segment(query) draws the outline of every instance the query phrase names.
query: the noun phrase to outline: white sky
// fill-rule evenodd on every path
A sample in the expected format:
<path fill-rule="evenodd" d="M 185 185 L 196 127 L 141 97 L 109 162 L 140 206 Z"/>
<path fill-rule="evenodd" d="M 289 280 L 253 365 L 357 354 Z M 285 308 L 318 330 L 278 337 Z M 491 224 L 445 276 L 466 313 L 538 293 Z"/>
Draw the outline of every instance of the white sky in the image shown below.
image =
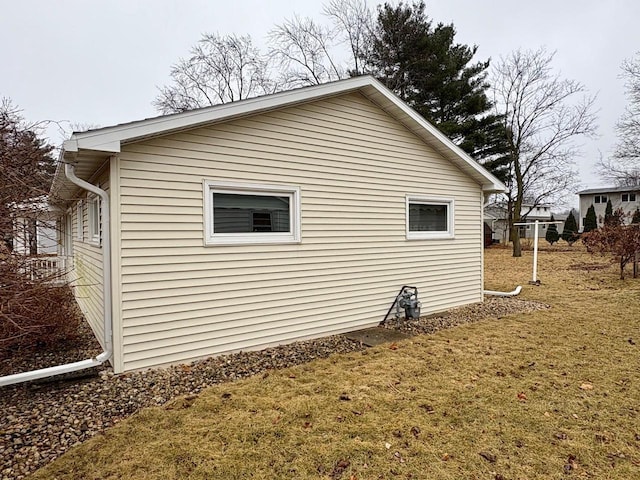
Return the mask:
<path fill-rule="evenodd" d="M 0 72 L 0 95 L 11 98 L 29 120 L 63 120 L 104 126 L 158 115 L 151 104 L 157 92 L 156 86 L 167 84 L 170 66 L 207 32 L 250 34 L 259 45 L 273 25 L 296 13 L 317 18 L 321 17 L 322 1 L 196 0 L 119 0 L 99 1 L 77 0 L 4 0 L 0 16 L 0 38 L 2 65 Z M 635 0 L 541 0 L 524 2 L 511 0 L 427 0 L 427 15 L 437 22 L 454 23 L 457 30 L 456 42 L 479 45 L 477 60 L 496 58 L 518 48 L 536 48 L 542 45 L 557 52 L 554 66 L 563 76 L 583 82 L 590 92 L 598 94 L 599 139 L 583 141 L 584 156 L 576 159 L 584 188 L 603 184 L 594 172 L 593 164 L 601 153 L 606 156 L 616 143 L 614 125 L 626 106 L 623 82 L 619 77 L 621 62 L 640 51 L 640 2 Z M 56 144 L 62 138 L 51 128 L 48 133 Z"/>

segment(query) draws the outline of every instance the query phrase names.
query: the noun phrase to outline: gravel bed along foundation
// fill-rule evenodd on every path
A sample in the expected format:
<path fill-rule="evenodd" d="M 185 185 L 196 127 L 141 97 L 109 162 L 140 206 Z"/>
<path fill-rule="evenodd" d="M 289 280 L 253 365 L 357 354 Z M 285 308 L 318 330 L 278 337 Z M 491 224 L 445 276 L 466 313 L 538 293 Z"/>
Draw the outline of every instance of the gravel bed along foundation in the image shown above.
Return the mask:
<path fill-rule="evenodd" d="M 236 380 L 272 369 L 289 367 L 337 353 L 346 353 L 365 349 L 362 345 L 340 335 L 270 348 L 257 352 L 244 352 L 166 368 L 135 372 L 115 376 L 109 368 L 94 370 L 71 379 L 26 384 L 0 388 L 0 480 L 20 479 L 58 457 L 71 447 L 95 435 L 144 407 L 161 405 L 178 396 L 198 393 L 210 385 Z M 454 309 L 442 315 L 399 324 L 393 320 L 388 320 L 385 326 L 413 334 L 427 333 L 468 322 L 489 318 L 498 318 L 511 313 L 521 313 L 545 308 L 549 305 L 516 299 L 492 298 L 481 304 Z M 85 345 L 70 350 L 42 355 L 34 355 L 26 359 L 0 363 L 0 374 L 6 374 L 79 360 L 97 352 L 95 340 L 84 334 Z"/>

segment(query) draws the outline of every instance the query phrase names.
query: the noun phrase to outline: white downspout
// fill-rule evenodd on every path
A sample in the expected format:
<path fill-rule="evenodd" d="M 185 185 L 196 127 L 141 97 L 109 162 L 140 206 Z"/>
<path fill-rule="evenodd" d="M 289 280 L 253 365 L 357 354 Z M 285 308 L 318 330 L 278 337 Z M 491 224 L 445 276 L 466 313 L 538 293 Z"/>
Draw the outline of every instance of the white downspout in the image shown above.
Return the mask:
<path fill-rule="evenodd" d="M 68 179 L 74 184 L 99 196 L 101 200 L 102 214 L 103 252 L 103 287 L 104 309 L 104 339 L 105 351 L 96 357 L 72 363 L 0 377 L 0 386 L 4 386 L 86 369 L 101 365 L 111 358 L 113 353 L 112 327 L 111 272 L 110 218 L 109 199 L 107 192 L 77 177 L 73 165 L 66 162 L 64 172 Z"/>
<path fill-rule="evenodd" d="M 509 292 L 504 292 L 487 290 L 483 290 L 483 294 L 492 296 L 509 297 L 518 295 L 521 291 L 522 287 L 518 285 L 513 291 Z"/>
<path fill-rule="evenodd" d="M 522 288 L 521 286 L 517 286 L 513 291 L 509 292 L 504 292 L 488 290 L 483 290 L 483 295 L 495 296 L 506 297 L 516 296 L 520 293 Z M 490 194 L 484 194 L 484 202 L 483 209 L 488 206 L 491 202 L 490 201 Z M 492 229 L 493 231 L 494 222 L 497 220 L 492 220 Z"/>

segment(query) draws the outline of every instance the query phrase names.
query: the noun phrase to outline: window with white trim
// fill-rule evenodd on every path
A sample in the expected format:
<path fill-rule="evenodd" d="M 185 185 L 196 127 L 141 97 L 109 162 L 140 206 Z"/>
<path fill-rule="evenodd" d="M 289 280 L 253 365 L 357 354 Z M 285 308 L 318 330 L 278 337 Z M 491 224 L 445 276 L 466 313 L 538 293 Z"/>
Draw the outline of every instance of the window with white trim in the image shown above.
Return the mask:
<path fill-rule="evenodd" d="M 636 200 L 636 194 L 634 193 L 625 193 L 623 194 L 622 195 L 622 202 L 635 202 Z"/>
<path fill-rule="evenodd" d="M 415 195 L 406 195 L 406 235 L 407 239 L 446 239 L 454 237 L 454 200 L 449 198 L 430 197 L 426 197 Z"/>
<path fill-rule="evenodd" d="M 88 233 L 89 237 L 88 239 L 92 244 L 100 245 L 101 239 L 100 197 L 94 195 L 90 195 L 87 200 L 88 214 L 87 212 L 88 222 Z"/>
<path fill-rule="evenodd" d="M 210 181 L 204 180 L 205 221 L 205 245 L 280 243 L 296 243 L 300 241 L 300 187 L 290 186 L 246 184 Z"/>
<path fill-rule="evenodd" d="M 76 215 L 77 219 L 76 224 L 77 232 L 77 238 L 80 242 L 84 240 L 84 215 L 83 200 L 79 200 L 76 206 Z"/>

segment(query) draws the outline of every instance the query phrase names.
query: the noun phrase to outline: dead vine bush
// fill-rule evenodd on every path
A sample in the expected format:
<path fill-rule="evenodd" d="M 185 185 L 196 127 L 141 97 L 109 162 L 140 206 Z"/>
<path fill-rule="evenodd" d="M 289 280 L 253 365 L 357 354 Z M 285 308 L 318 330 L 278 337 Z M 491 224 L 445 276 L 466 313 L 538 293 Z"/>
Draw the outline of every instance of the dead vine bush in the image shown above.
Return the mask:
<path fill-rule="evenodd" d="M 4 245 L 0 245 L 0 359 L 8 358 L 17 350 L 46 348 L 76 339 L 78 326 L 81 318 L 68 285 L 58 285 L 51 282 L 56 278 L 35 276 L 29 262 L 29 257 L 11 254 Z"/>

